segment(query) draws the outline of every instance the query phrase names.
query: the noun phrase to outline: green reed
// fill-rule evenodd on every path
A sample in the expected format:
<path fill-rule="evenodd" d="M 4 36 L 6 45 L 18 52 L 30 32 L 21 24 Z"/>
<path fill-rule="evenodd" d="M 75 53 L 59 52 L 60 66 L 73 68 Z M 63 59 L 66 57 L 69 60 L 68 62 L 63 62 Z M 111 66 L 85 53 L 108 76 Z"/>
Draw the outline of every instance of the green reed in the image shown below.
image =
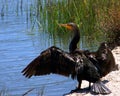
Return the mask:
<path fill-rule="evenodd" d="M 52 32 L 53 37 L 55 36 L 54 33 L 57 32 L 57 33 L 63 31 L 63 29 L 59 28 L 58 23 L 64 23 L 73 22 L 77 23 L 80 28 L 81 34 L 82 36 L 86 36 L 85 39 L 86 37 L 85 41 L 89 42 L 88 43 L 92 41 L 90 40 L 94 40 L 96 42 L 101 42 L 106 40 L 106 34 L 104 31 L 104 29 L 102 25 L 101 27 L 101 22 L 103 22 L 107 15 L 108 18 L 109 16 L 108 12 L 110 8 L 115 8 L 117 5 L 117 8 L 119 8 L 120 2 L 119 0 L 56 0 L 58 1 L 45 0 L 43 5 L 43 3 L 42 0 L 37 0 L 37 22 L 39 22 L 38 24 L 43 26 L 46 31 Z M 69 33 L 65 33 L 64 36 L 65 36 Z M 65 39 L 64 41 L 68 42 L 69 38 L 67 41 Z M 112 18 L 111 21 L 113 20 Z M 42 18 L 42 22 L 41 20 Z M 109 34 L 108 32 L 107 34 Z"/>

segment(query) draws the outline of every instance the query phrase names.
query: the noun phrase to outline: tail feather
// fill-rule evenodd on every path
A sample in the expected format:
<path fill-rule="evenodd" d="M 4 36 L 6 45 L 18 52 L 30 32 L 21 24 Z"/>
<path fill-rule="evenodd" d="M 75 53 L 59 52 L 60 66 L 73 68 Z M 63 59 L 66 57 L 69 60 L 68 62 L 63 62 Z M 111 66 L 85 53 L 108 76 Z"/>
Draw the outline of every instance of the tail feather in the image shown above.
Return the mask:
<path fill-rule="evenodd" d="M 93 85 L 91 89 L 92 92 L 96 94 L 110 94 L 112 92 L 100 81 L 95 82 L 97 83 L 93 83 Z"/>

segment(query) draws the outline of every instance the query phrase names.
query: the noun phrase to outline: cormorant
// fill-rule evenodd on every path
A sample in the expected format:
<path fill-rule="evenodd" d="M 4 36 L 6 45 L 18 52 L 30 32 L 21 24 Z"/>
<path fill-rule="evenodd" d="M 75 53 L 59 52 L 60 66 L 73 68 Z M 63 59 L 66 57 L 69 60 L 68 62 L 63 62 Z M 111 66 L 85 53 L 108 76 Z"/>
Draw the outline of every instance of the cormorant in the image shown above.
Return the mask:
<path fill-rule="evenodd" d="M 100 81 L 101 75 L 98 68 L 85 56 L 84 51 L 80 50 L 77 49 L 77 43 L 78 43 L 80 38 L 80 34 L 79 29 L 75 23 L 68 23 L 66 24 L 60 24 L 60 26 L 62 26 L 74 32 L 74 34 L 73 38 L 70 43 L 69 47 L 69 51 L 71 52 L 66 52 L 57 47 L 53 46 L 49 48 L 44 51 L 29 64 L 27 66 L 22 72 L 24 76 L 30 78 L 32 76 L 36 76 L 49 74 L 51 73 L 63 75 L 69 77 L 67 76 L 71 76 L 72 79 L 77 79 L 79 84 L 78 85 L 77 89 L 73 91 L 80 90 L 81 88 L 81 86 L 82 80 L 86 80 L 93 83 L 92 91 L 99 94 L 108 94 L 112 92 Z"/>
<path fill-rule="evenodd" d="M 87 57 L 87 59 L 88 57 L 90 61 L 100 70 L 101 76 L 102 77 L 106 76 L 106 75 L 112 71 L 118 70 L 118 66 L 115 62 L 115 59 L 110 48 L 108 46 L 107 42 L 102 42 L 99 47 L 97 51 L 96 52 L 92 52 L 88 51 L 88 50 L 84 52 Z"/>

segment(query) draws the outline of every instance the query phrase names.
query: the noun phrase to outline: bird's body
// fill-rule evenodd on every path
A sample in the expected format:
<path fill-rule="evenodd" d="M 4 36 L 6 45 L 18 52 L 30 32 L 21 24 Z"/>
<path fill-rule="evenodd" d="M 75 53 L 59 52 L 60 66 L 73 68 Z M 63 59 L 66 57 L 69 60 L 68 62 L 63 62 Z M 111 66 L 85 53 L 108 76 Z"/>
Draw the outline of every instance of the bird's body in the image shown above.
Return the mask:
<path fill-rule="evenodd" d="M 72 79 L 77 79 L 79 84 L 78 85 L 77 90 L 80 90 L 81 88 L 81 86 L 82 80 L 86 80 L 90 82 L 94 83 L 93 86 L 92 91 L 96 93 L 104 94 L 108 94 L 112 92 L 108 89 L 108 88 L 104 86 L 100 80 L 101 76 L 99 68 L 92 63 L 91 60 L 88 59 L 84 53 L 84 51 L 80 50 L 77 49 L 77 43 L 79 42 L 80 36 L 79 30 L 76 24 L 72 23 L 67 23 L 69 24 L 61 24 L 60 26 L 66 27 L 68 29 L 73 31 L 75 35 L 74 36 L 69 46 L 69 51 L 71 52 L 66 52 L 54 46 L 51 47 L 42 52 L 41 53 L 41 54 L 37 57 L 22 71 L 23 75 L 24 75 L 29 78 L 32 76 L 36 76 L 49 74 L 51 73 L 63 75 L 69 77 L 70 75 Z"/>
<path fill-rule="evenodd" d="M 95 57 L 96 55 L 96 58 L 99 63 L 98 63 L 100 67 L 101 71 L 102 78 L 104 76 L 105 76 L 112 71 L 117 70 L 118 70 L 118 66 L 116 65 L 114 57 L 111 50 L 108 46 L 107 43 L 104 42 L 102 43 L 101 44 L 97 51 Z"/>
<path fill-rule="evenodd" d="M 117 70 L 118 70 L 118 65 L 116 65 L 114 57 L 111 50 L 108 46 L 106 42 L 102 42 L 104 43 L 101 43 L 97 51 L 95 52 L 87 52 L 86 57 L 87 55 L 87 59 L 88 57 L 90 61 L 99 69 L 101 76 L 102 77 L 106 76 L 106 75 L 112 71 Z"/>

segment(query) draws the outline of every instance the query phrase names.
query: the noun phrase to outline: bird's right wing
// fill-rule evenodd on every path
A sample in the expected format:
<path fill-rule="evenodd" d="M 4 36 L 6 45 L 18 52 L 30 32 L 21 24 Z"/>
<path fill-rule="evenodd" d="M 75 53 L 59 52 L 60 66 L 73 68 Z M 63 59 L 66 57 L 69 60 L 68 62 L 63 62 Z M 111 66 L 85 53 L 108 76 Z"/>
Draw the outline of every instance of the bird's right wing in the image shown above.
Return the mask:
<path fill-rule="evenodd" d="M 24 75 L 29 78 L 34 75 L 35 76 L 40 75 L 44 75 L 52 73 L 58 74 L 66 76 L 68 76 L 75 72 L 75 67 L 76 63 L 73 58 L 69 53 L 65 52 L 58 48 L 53 46 L 54 47 L 51 47 L 44 51 L 29 64 L 28 65 L 22 72 L 23 74 Z"/>

